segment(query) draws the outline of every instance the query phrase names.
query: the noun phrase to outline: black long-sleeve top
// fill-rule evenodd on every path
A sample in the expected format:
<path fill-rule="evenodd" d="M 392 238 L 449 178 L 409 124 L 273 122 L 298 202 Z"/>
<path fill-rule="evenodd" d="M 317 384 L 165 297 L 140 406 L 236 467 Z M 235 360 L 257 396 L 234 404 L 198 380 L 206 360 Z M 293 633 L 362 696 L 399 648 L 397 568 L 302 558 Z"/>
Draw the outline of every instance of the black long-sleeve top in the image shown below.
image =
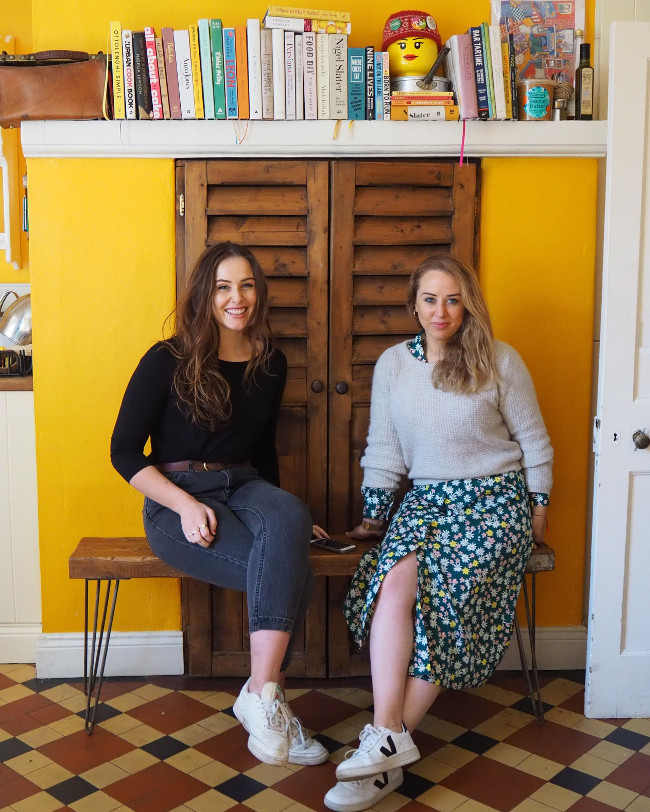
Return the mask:
<path fill-rule="evenodd" d="M 126 389 L 111 440 L 111 461 L 116 469 L 127 481 L 148 465 L 186 460 L 209 462 L 241 462 L 250 460 L 261 476 L 275 484 L 279 483 L 278 459 L 275 442 L 276 428 L 287 372 L 286 356 L 276 348 L 272 351 L 267 370 L 258 370 L 249 388 L 242 386 L 247 363 L 219 361 L 219 370 L 230 385 L 232 411 L 229 421 L 213 431 L 194 424 L 176 399 L 172 383 L 177 360 L 172 354 L 165 340 L 150 348 L 140 361 Z M 151 453 L 147 456 L 143 450 L 149 437 L 151 441 Z"/>

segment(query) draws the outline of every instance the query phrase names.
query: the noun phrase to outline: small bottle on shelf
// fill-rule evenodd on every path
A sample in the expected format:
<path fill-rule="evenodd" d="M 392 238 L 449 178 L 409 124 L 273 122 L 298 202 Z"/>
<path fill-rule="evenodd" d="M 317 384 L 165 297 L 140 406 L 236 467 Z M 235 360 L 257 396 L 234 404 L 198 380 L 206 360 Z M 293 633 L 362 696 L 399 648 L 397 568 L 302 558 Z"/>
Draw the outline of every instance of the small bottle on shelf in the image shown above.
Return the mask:
<path fill-rule="evenodd" d="M 590 43 L 582 43 L 580 46 L 580 61 L 575 76 L 575 120 L 592 120 L 593 114 L 594 74 L 594 70 L 590 63 Z"/>

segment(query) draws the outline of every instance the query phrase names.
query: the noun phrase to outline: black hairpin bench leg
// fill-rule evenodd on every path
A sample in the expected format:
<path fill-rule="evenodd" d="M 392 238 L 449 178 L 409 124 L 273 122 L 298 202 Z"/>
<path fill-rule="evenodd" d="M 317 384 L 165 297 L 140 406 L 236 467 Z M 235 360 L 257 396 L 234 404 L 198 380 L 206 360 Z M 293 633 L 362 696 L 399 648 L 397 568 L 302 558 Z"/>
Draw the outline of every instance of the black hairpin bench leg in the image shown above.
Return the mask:
<path fill-rule="evenodd" d="M 536 643 L 535 639 L 536 625 L 536 586 L 535 579 L 536 575 L 533 571 L 531 575 L 531 601 L 529 602 L 527 583 L 524 575 L 523 586 L 524 599 L 531 654 L 531 668 L 529 669 L 518 620 L 515 614 L 514 624 L 520 656 L 522 671 L 525 677 L 535 719 L 540 726 L 544 721 L 544 714 L 536 655 Z"/>
<path fill-rule="evenodd" d="M 89 654 L 89 579 L 85 579 L 85 615 L 84 638 L 84 687 L 86 696 L 85 731 L 89 735 L 94 731 L 96 712 L 100 697 L 105 665 L 110 639 L 119 586 L 119 579 L 96 579 L 96 586 L 91 650 Z M 100 607 L 101 585 L 104 581 L 106 585 L 100 626 L 98 634 L 98 623 Z M 110 601 L 110 612 L 107 623 L 107 616 Z"/>

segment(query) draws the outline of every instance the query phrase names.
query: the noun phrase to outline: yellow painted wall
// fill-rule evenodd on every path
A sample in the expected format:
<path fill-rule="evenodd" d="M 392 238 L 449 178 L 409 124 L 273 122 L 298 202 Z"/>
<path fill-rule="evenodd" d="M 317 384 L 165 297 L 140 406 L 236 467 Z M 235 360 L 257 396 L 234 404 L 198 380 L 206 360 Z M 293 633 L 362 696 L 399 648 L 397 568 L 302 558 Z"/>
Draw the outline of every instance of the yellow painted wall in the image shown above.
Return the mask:
<path fill-rule="evenodd" d="M 35 396 L 44 632 L 65 632 L 82 630 L 82 587 L 67 578 L 67 557 L 82 535 L 141 534 L 140 498 L 111 468 L 108 453 L 109 438 L 126 381 L 142 352 L 161 335 L 162 324 L 174 302 L 174 162 L 163 160 L 29 160 L 31 276 L 34 314 Z M 539 579 L 539 624 L 576 625 L 582 622 L 589 433 L 596 173 L 594 160 L 539 160 L 491 159 L 483 162 L 481 201 L 481 273 L 498 336 L 516 345 L 531 368 L 557 455 L 549 540 L 558 548 L 558 572 Z M 78 14 L 78 4 L 59 0 L 33 0 L 33 49 L 68 47 L 93 51 L 104 48 L 109 19 L 136 28 L 148 24 L 182 27 L 201 16 L 214 16 L 214 4 L 199 2 L 172 5 L 153 0 L 94 2 L 91 15 Z M 116 630 L 178 629 L 180 625 L 180 605 L 176 581 L 124 583 L 116 617 Z M 461 4 L 448 0 L 437 7 L 427 4 L 445 37 L 489 17 L 488 0 L 467 0 Z M 373 25 L 363 34 L 367 5 L 360 0 L 344 4 L 353 12 L 352 44 L 379 43 L 383 22 L 396 6 L 385 2 L 373 4 Z M 244 0 L 228 22 L 235 24 L 263 14 L 266 5 Z M 590 11 L 587 39 L 593 29 L 593 1 L 587 0 Z M 571 204 L 579 192 L 581 209 Z"/>

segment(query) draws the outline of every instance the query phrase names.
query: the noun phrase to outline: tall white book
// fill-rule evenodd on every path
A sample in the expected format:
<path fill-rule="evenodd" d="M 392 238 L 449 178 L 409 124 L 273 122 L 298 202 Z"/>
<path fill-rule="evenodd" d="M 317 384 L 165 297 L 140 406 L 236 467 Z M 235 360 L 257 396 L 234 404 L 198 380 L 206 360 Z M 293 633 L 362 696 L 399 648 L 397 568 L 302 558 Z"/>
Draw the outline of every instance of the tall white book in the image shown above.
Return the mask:
<path fill-rule="evenodd" d="M 505 90 L 503 70 L 503 62 L 501 44 L 500 26 L 493 26 L 488 26 L 490 52 L 492 67 L 492 72 L 495 114 L 495 119 L 506 119 L 507 115 L 506 111 Z"/>
<path fill-rule="evenodd" d="M 316 79 L 317 101 L 317 115 L 318 119 L 330 119 L 330 101 L 329 97 L 330 83 L 330 58 L 329 35 L 325 33 L 316 33 Z"/>
<path fill-rule="evenodd" d="M 181 109 L 182 119 L 195 119 L 195 109 L 193 79 L 189 35 L 189 30 L 174 29 L 174 42 Z"/>
<path fill-rule="evenodd" d="M 131 30 L 122 30 L 123 62 L 125 107 L 126 119 L 137 119 L 137 108 L 135 92 L 135 81 L 133 57 L 133 39 Z"/>
<path fill-rule="evenodd" d="M 314 120 L 318 118 L 317 109 L 316 66 L 316 34 L 313 32 L 305 32 L 303 35 L 303 68 L 305 120 Z"/>
<path fill-rule="evenodd" d="M 274 120 L 284 120 L 286 116 L 285 83 L 285 58 L 284 35 L 285 32 L 281 29 L 272 29 L 272 53 L 273 75 L 273 114 Z"/>
<path fill-rule="evenodd" d="M 285 58 L 285 116 L 287 120 L 295 120 L 296 116 L 296 92 L 295 69 L 295 33 L 292 31 L 284 30 L 284 36 Z"/>
<path fill-rule="evenodd" d="M 273 93 L 273 67 L 272 44 L 272 29 L 262 29 L 260 36 L 261 46 L 262 95 L 262 118 L 266 120 L 273 120 L 274 116 Z"/>
<path fill-rule="evenodd" d="M 347 119 L 348 111 L 347 64 L 347 35 L 335 33 L 328 34 L 330 53 L 330 94 L 329 98 L 330 102 L 329 119 Z"/>
<path fill-rule="evenodd" d="M 260 23 L 259 19 L 252 19 L 247 19 L 247 41 L 248 63 L 249 102 L 250 110 L 250 119 L 262 119 L 263 114 L 262 97 L 261 39 Z"/>
<path fill-rule="evenodd" d="M 304 78 L 302 34 L 295 34 L 295 58 L 296 94 L 296 119 L 300 120 L 304 119 Z"/>

